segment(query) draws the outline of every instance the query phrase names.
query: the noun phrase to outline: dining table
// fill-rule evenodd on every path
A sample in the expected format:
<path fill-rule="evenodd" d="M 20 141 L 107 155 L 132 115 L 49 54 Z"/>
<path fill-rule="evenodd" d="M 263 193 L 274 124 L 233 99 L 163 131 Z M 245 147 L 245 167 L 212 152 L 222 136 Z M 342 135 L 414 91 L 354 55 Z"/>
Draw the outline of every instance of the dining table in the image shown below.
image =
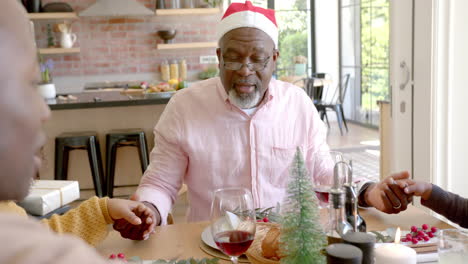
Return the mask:
<path fill-rule="evenodd" d="M 105 257 L 112 255 L 110 254 L 124 253 L 127 257 L 136 256 L 144 260 L 151 260 L 164 259 L 166 260 L 196 258 L 194 259 L 211 258 L 215 258 L 203 250 L 203 243 L 201 239 L 202 231 L 211 223 L 207 222 L 177 223 L 170 225 L 155 227 L 155 233 L 151 235 L 149 239 L 142 241 L 134 241 L 122 238 L 118 232 L 112 230 L 104 241 L 96 246 L 97 251 Z M 388 228 L 395 228 L 399 227 L 403 230 L 410 230 L 411 226 L 420 226 L 424 224 L 442 229 L 449 229 L 454 227 L 420 208 L 410 205 L 408 209 L 398 214 L 387 214 L 379 211 L 373 208 L 361 208 L 359 212 L 366 222 L 367 226 L 367 231 L 382 231 Z M 320 222 L 323 224 L 328 222 L 328 213 L 326 209 L 320 209 Z M 220 259 L 219 263 L 230 263 L 230 261 Z"/>

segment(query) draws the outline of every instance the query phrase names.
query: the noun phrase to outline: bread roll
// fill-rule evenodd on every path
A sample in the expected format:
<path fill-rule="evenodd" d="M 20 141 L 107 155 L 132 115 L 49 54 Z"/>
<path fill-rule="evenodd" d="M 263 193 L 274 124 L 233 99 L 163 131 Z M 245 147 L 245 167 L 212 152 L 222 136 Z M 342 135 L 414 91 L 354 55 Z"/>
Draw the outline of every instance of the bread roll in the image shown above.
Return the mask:
<path fill-rule="evenodd" d="M 264 238 L 261 245 L 262 249 L 263 256 L 266 258 L 270 258 L 279 259 L 279 255 L 278 253 L 279 247 L 279 243 L 280 231 L 279 227 L 272 227 L 268 232 Z"/>

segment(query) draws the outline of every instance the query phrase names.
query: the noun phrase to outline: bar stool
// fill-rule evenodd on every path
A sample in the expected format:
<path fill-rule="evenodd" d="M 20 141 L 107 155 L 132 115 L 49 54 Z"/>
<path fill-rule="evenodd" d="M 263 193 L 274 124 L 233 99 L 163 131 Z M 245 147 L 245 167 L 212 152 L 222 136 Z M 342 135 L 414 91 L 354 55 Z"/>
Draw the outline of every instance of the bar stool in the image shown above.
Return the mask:
<path fill-rule="evenodd" d="M 140 129 L 128 129 L 124 130 L 114 130 L 106 135 L 106 177 L 107 195 L 112 198 L 113 196 L 113 191 L 114 187 L 124 187 L 139 186 L 137 185 L 126 185 L 114 186 L 115 174 L 116 160 L 117 148 L 125 146 L 132 146 L 137 147 L 141 166 L 142 172 L 144 172 L 148 166 L 149 163 L 146 138 L 144 131 Z"/>
<path fill-rule="evenodd" d="M 104 178 L 100 148 L 96 132 L 77 132 L 75 133 L 64 133 L 55 138 L 55 180 L 67 180 L 68 174 L 69 153 L 71 150 L 82 149 L 87 150 L 95 192 L 98 197 L 103 197 L 104 193 Z"/>

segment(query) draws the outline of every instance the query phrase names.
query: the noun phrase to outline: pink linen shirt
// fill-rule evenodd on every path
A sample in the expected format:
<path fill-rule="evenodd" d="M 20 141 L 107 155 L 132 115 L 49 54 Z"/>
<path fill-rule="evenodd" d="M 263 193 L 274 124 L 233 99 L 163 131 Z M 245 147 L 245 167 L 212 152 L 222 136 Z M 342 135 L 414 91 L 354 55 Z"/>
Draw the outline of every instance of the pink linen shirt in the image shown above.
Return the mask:
<path fill-rule="evenodd" d="M 249 115 L 230 102 L 227 94 L 219 78 L 213 78 L 208 80 L 195 83 L 189 88 L 177 92 L 171 99 L 154 129 L 155 139 L 155 146 L 150 155 L 150 165 L 144 174 L 137 191 L 140 200 L 152 202 L 158 208 L 164 224 L 183 182 L 187 185 L 190 204 L 187 213 L 188 221 L 209 220 L 212 192 L 216 189 L 224 187 L 244 187 L 251 190 L 256 208 L 274 206 L 283 199 L 289 176 L 289 169 L 297 147 L 301 149 L 311 177 L 324 183 L 332 184 L 332 168 L 314 167 L 313 152 L 329 150 L 326 140 L 326 129 L 310 99 L 302 89 L 288 83 L 272 79 L 264 99 L 254 114 Z"/>

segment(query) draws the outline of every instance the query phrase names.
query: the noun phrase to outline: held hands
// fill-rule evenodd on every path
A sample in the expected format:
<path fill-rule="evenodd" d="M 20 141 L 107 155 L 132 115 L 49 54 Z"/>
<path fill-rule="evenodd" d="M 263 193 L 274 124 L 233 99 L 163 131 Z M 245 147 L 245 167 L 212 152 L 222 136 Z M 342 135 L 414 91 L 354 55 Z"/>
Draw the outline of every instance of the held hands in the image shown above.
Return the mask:
<path fill-rule="evenodd" d="M 420 196 L 422 200 L 427 200 L 430 198 L 432 191 L 432 185 L 431 183 L 423 182 L 419 182 L 409 179 L 405 181 L 398 181 L 400 188 L 404 189 L 404 192 L 409 195 Z"/>
<path fill-rule="evenodd" d="M 411 193 L 405 193 L 404 188 L 406 183 L 409 179 L 409 172 L 400 172 L 387 177 L 379 183 L 375 183 L 368 187 L 364 196 L 365 202 L 370 206 L 372 206 L 381 211 L 390 214 L 396 214 L 407 209 L 407 205 L 412 201 L 412 197 Z"/>
<path fill-rule="evenodd" d="M 128 238 L 134 240 L 140 240 L 147 239 L 152 232 L 154 232 L 154 228 L 156 221 L 153 211 L 141 202 L 119 199 L 108 199 L 108 208 L 109 214 L 114 221 L 114 225 L 113 226 L 115 230 L 119 231 L 124 238 Z M 125 236 L 121 230 L 126 229 Z"/>

